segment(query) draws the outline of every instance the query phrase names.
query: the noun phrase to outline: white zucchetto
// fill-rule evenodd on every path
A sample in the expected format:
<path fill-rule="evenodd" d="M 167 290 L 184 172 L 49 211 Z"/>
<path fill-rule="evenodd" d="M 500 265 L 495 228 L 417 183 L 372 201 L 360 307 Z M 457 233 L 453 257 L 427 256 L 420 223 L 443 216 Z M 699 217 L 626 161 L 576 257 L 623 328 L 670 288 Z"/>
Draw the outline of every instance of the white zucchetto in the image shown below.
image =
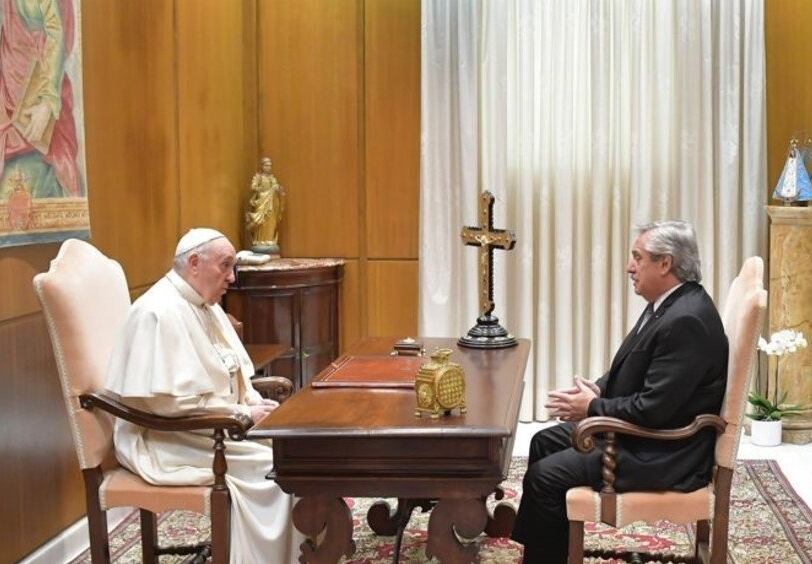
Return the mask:
<path fill-rule="evenodd" d="M 188 252 L 212 240 L 220 238 L 225 238 L 225 235 L 215 229 L 207 228 L 193 228 L 181 237 L 176 247 L 174 256 L 178 256 Z"/>

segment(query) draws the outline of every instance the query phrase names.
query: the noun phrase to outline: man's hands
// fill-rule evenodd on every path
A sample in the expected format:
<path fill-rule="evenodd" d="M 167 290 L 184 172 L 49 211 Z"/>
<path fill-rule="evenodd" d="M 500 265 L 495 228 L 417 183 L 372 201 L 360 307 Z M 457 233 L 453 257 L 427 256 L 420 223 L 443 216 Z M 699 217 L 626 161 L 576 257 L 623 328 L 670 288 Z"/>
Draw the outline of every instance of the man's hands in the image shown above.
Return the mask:
<path fill-rule="evenodd" d="M 261 403 L 249 404 L 250 414 L 252 420 L 257 423 L 280 405 L 279 403 L 273 400 L 262 398 Z"/>
<path fill-rule="evenodd" d="M 579 382 L 585 385 L 595 394 L 595 397 L 600 397 L 601 391 L 598 385 L 593 382 L 589 380 L 584 379 L 577 375 L 575 376 L 576 384 Z"/>
<path fill-rule="evenodd" d="M 577 421 L 587 417 L 589 404 L 595 398 L 600 396 L 600 390 L 597 385 L 576 375 L 575 378 L 575 386 L 567 389 L 556 391 L 551 391 L 548 395 L 548 400 L 545 406 L 548 410 L 551 416 L 556 417 L 564 421 Z"/>

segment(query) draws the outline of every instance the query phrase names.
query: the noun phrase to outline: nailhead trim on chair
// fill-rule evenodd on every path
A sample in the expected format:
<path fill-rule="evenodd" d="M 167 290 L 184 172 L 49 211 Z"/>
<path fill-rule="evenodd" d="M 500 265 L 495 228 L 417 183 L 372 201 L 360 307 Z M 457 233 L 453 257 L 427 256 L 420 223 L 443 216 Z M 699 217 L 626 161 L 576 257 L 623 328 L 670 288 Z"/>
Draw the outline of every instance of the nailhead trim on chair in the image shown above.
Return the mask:
<path fill-rule="evenodd" d="M 61 345 L 58 339 L 52 339 L 54 354 L 58 369 L 58 373 L 68 416 L 70 427 L 81 469 L 85 470 L 89 468 L 85 453 L 85 447 L 81 437 L 76 419 L 76 406 L 71 405 L 71 400 L 75 401 L 78 406 L 78 398 L 72 398 L 66 394 L 66 390 L 71 390 L 67 380 L 65 363 Z M 53 320 L 51 311 L 47 306 L 47 301 L 43 299 L 41 284 L 40 280 L 35 280 L 35 288 L 41 304 L 43 304 L 43 310 L 50 335 L 56 335 L 56 330 Z M 59 259 L 59 255 L 53 260 L 56 261 Z"/>
<path fill-rule="evenodd" d="M 731 452 L 731 457 L 728 461 L 728 468 L 734 468 L 741 441 L 739 436 L 734 442 Z M 737 432 L 741 433 L 744 414 L 746 410 L 747 394 L 743 394 L 742 397 L 739 412 L 740 413 L 737 425 Z M 746 389 L 750 388 L 758 359 L 757 357 L 755 362 L 751 362 L 747 378 Z M 751 346 L 754 356 L 760 332 L 756 332 Z M 760 327 L 763 320 L 763 313 L 758 316 L 758 326 Z"/>
<path fill-rule="evenodd" d="M 106 496 L 108 484 L 112 476 L 112 472 L 107 472 L 104 476 L 102 483 L 100 486 L 98 491 L 99 495 L 99 501 L 102 512 L 108 509 L 108 505 Z"/>
<path fill-rule="evenodd" d="M 599 493 L 595 491 L 592 492 L 593 497 L 594 517 L 593 522 L 598 523 L 601 521 L 601 499 Z"/>
<path fill-rule="evenodd" d="M 107 496 L 107 491 L 110 481 L 116 472 L 107 471 L 105 474 L 102 482 L 99 488 L 99 501 L 102 512 L 112 508 L 108 505 Z M 211 515 L 211 494 L 213 490 L 209 488 L 203 499 L 203 514 L 209 518 Z"/>
<path fill-rule="evenodd" d="M 763 260 L 759 258 L 756 262 L 752 260 L 756 257 L 752 257 L 745 260 L 745 265 L 749 262 L 757 266 L 753 267 L 761 270 L 761 277 L 755 277 L 755 286 L 747 288 L 743 300 L 755 300 L 760 303 L 759 296 L 764 295 L 763 300 L 765 308 L 757 312 L 756 327 L 750 346 L 751 354 L 756 357 L 756 346 L 760 333 L 760 329 L 763 323 L 767 303 L 767 299 L 762 279 L 763 275 Z M 737 423 L 737 432 L 741 433 L 742 424 L 746 410 L 747 396 L 746 393 L 741 396 L 739 407 L 739 417 Z M 729 468 L 734 468 L 740 444 L 740 437 L 735 437 L 731 451 L 731 455 L 726 465 Z M 749 370 L 746 377 L 745 390 L 749 389 L 758 365 L 758 359 L 757 356 L 754 363 L 751 358 Z M 734 282 L 741 277 L 741 273 L 734 280 Z"/>
<path fill-rule="evenodd" d="M 623 508 L 624 494 L 618 494 L 616 497 L 616 506 L 615 521 L 617 524 L 617 528 L 621 528 L 629 524 L 624 521 L 623 516 Z M 715 513 L 715 496 L 712 483 L 706 486 L 708 496 L 708 519 L 713 520 Z M 595 514 L 595 522 L 601 522 L 601 504 L 599 495 L 596 491 L 593 495 Z"/>

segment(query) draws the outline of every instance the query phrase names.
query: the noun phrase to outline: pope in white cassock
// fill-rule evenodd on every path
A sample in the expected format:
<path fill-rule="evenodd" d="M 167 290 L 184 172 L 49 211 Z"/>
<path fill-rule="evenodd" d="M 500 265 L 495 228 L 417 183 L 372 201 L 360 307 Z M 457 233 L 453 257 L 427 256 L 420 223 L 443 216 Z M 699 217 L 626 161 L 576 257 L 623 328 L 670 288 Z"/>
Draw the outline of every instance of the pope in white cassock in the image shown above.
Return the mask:
<path fill-rule="evenodd" d="M 237 335 L 218 302 L 234 278 L 235 249 L 224 235 L 214 229 L 191 229 L 178 243 L 173 268 L 133 304 L 110 361 L 107 388 L 120 396 L 123 402 L 135 408 L 166 416 L 242 412 L 257 422 L 277 406 L 276 402 L 262 398 L 252 387 L 253 366 Z M 264 477 L 272 464 L 272 449 L 266 442 L 226 440 L 227 473 L 226 480 L 232 502 L 230 563 L 277 563 L 298 562 L 299 546 L 304 538 L 292 525 L 290 517 L 294 499 Z M 161 485 L 204 485 L 213 483 L 212 463 L 213 457 L 211 433 L 206 431 L 166 432 L 150 430 L 117 418 L 114 433 L 115 450 L 120 463 L 150 483 Z"/>

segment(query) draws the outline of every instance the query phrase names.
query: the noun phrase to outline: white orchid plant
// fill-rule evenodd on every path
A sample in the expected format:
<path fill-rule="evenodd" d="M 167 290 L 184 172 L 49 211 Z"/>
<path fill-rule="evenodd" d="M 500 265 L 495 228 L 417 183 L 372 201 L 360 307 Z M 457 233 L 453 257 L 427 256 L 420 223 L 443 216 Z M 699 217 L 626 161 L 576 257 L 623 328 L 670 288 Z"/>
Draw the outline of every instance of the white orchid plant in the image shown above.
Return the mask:
<path fill-rule="evenodd" d="M 808 406 L 789 405 L 785 403 L 787 393 L 779 394 L 779 371 L 782 358 L 787 355 L 807 347 L 808 343 L 802 332 L 788 329 L 784 329 L 772 334 L 769 341 L 762 337 L 758 341 L 757 349 L 764 354 L 777 357 L 775 363 L 776 368 L 775 383 L 772 400 L 770 396 L 769 377 L 767 380 L 764 395 L 760 393 L 761 387 L 759 362 L 759 374 L 756 391 L 749 393 L 748 400 L 754 410 L 746 415 L 754 420 L 769 421 L 778 421 L 787 416 L 797 415 L 810 410 Z"/>

